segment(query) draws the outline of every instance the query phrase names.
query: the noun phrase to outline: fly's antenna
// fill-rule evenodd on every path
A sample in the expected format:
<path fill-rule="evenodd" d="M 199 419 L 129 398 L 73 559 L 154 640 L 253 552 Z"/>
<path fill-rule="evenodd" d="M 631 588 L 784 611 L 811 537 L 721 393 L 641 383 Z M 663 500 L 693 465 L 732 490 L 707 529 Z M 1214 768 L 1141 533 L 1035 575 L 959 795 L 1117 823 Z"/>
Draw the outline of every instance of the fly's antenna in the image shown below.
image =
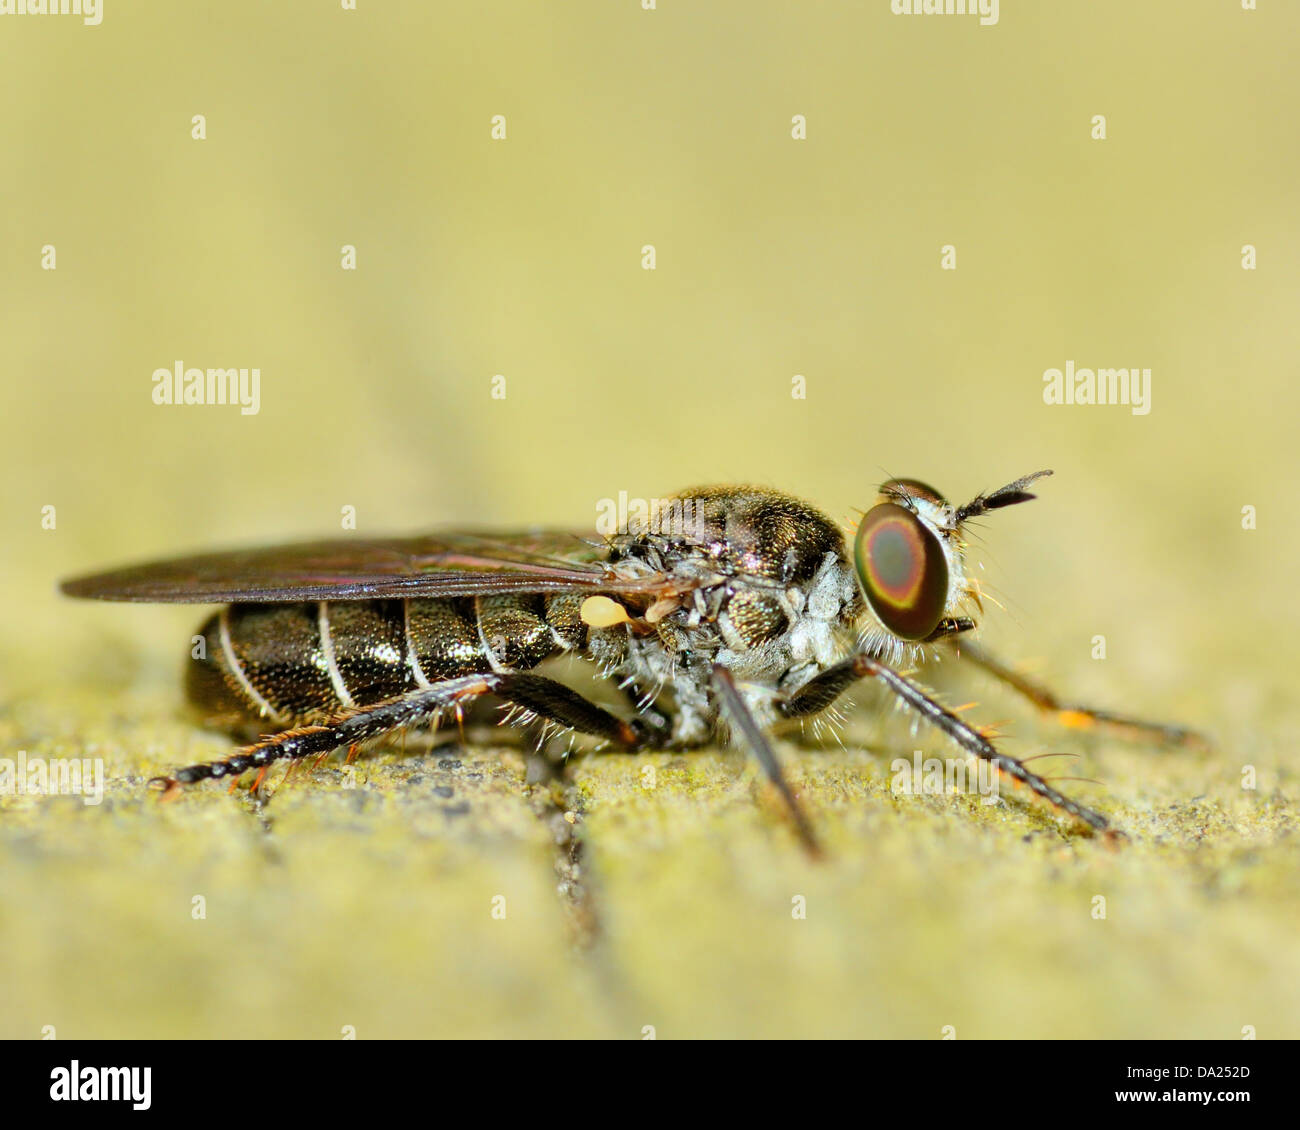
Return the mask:
<path fill-rule="evenodd" d="M 988 511 L 1031 500 L 1037 496 L 1024 489 L 1036 480 L 1053 474 L 1052 470 L 1043 470 L 1023 477 L 992 492 L 978 495 L 970 502 L 958 508 L 955 515 L 957 524 Z"/>

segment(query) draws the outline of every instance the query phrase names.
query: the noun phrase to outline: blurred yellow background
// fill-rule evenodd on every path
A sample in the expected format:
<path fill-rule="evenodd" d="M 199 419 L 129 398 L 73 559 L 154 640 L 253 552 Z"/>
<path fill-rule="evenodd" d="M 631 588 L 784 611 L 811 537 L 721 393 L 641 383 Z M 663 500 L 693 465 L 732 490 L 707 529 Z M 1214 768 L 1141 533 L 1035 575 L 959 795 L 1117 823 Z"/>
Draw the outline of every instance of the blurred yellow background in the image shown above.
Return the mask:
<path fill-rule="evenodd" d="M 0 579 L 9 602 L 0 650 L 8 749 L 77 740 L 109 704 L 126 726 L 144 710 L 162 727 L 180 700 L 178 670 L 200 611 L 77 604 L 55 594 L 59 577 L 177 551 L 333 534 L 351 505 L 361 534 L 418 531 L 446 523 L 592 525 L 601 497 L 657 496 L 704 481 L 758 481 L 802 495 L 846 520 L 890 474 L 922 477 L 959 500 L 1045 466 L 1056 470 L 1033 505 L 989 517 L 981 556 L 1006 612 L 991 609 L 985 637 L 1082 698 L 1211 729 L 1227 752 L 1213 773 L 1193 765 L 1183 796 L 1236 787 L 1242 762 L 1256 763 L 1288 813 L 1295 787 L 1297 646 L 1292 577 L 1300 546 L 1292 516 L 1300 344 L 1300 156 L 1295 125 L 1300 6 L 1266 1 L 1252 13 L 1233 0 L 1003 2 L 995 27 L 966 16 L 893 16 L 889 3 L 698 2 L 396 2 L 161 3 L 109 0 L 97 28 L 72 17 L 0 16 L 0 344 L 0 492 L 5 534 Z M 1152 411 L 1043 404 L 1043 372 L 1066 364 L 1151 368 Z M 261 369 L 260 408 L 155 406 L 151 375 L 176 364 Z M 0 922 L 38 948 L 69 907 L 40 872 L 10 888 Z M 398 1032 L 502 1034 L 520 1019 L 503 1002 L 442 1023 L 405 1017 Z M 1225 953 L 1239 934 L 1294 939 L 1296 889 L 1283 882 L 1265 926 L 1222 924 Z M 32 1032 L 62 982 L 43 966 L 4 1034 Z M 903 998 L 884 1016 L 826 1028 L 880 1035 L 908 1031 Z M 1123 1009 L 1078 1028 L 1044 1017 L 1039 1034 L 1123 1034 Z M 1296 967 L 1292 950 L 1254 988 L 1256 1008 L 1278 1007 L 1271 980 Z M 720 1005 L 708 1014 L 722 1031 L 770 1032 Z M 1134 761 L 1137 788 L 1175 756 L 1154 752 Z M 135 1033 L 199 1034 L 165 1012 Z M 112 1017 L 84 1005 L 83 1034 L 112 1034 Z M 1225 998 L 1185 1023 L 1235 1024 Z M 55 916 L 16 926 L 28 896 Z M 215 1033 L 287 1034 L 267 1020 Z M 167 743 L 149 746 L 150 765 L 177 762 Z M 554 1032 L 542 999 L 532 1032 Z M 1242 506 L 1257 507 L 1258 529 L 1242 530 Z M 1242 270 L 1243 245 L 1257 248 L 1258 269 Z M 356 247 L 356 271 L 340 269 L 344 245 Z M 984 1034 L 1017 1034 L 1012 1016 Z"/>

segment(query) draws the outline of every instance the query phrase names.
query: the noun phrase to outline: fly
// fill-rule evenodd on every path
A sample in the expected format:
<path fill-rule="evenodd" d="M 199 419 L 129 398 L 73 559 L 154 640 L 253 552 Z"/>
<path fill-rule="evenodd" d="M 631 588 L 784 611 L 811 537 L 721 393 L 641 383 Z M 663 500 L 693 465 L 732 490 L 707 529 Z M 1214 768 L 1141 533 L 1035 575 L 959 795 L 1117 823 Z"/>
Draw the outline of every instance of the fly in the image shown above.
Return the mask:
<path fill-rule="evenodd" d="M 982 514 L 1033 499 L 1029 485 L 1052 472 L 1039 471 L 956 507 L 919 480 L 890 479 L 855 529 L 851 549 L 838 525 L 807 502 L 767 488 L 727 485 L 684 491 L 669 501 L 689 523 L 630 522 L 625 531 L 594 540 L 569 533 L 535 531 L 511 536 L 458 532 L 392 540 L 341 540 L 182 558 L 65 581 L 61 589 L 72 596 L 122 601 L 223 604 L 200 630 L 208 646 L 188 668 L 187 697 L 218 727 L 259 737 L 221 760 L 186 767 L 151 782 L 169 796 L 188 784 L 258 771 L 257 787 L 272 763 L 326 755 L 414 726 L 435 727 L 483 700 L 506 704 L 511 722 L 540 721 L 620 750 L 687 749 L 711 743 L 725 729 L 755 756 L 781 797 L 805 846 L 817 851 L 814 829 L 784 776 L 768 735 L 779 723 L 816 717 L 860 680 L 872 680 L 974 757 L 1094 831 L 1108 832 L 1108 819 L 1063 794 L 933 697 L 906 672 L 946 652 L 982 668 L 1070 726 L 1108 725 L 1173 742 L 1199 742 L 1192 731 L 1064 702 L 967 641 L 982 609 L 978 583 L 968 574 L 963 526 Z M 616 713 L 534 669 L 564 653 L 585 659 L 625 692 L 629 709 Z"/>

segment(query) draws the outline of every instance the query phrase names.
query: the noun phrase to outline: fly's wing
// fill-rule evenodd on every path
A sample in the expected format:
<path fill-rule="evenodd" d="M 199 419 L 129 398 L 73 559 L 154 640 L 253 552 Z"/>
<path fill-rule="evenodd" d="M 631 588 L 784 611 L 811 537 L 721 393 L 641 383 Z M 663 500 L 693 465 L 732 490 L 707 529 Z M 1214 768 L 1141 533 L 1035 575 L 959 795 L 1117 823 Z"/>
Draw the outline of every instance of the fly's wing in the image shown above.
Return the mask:
<path fill-rule="evenodd" d="M 454 532 L 422 537 L 376 540 L 346 539 L 201 555 L 141 565 L 65 581 L 61 591 L 75 597 L 154 603 L 211 603 L 363 600 L 396 597 L 447 597 L 511 593 L 657 593 L 671 586 L 665 574 L 631 576 L 608 566 L 606 544 L 574 533 L 531 531 L 515 535 L 494 535 Z"/>

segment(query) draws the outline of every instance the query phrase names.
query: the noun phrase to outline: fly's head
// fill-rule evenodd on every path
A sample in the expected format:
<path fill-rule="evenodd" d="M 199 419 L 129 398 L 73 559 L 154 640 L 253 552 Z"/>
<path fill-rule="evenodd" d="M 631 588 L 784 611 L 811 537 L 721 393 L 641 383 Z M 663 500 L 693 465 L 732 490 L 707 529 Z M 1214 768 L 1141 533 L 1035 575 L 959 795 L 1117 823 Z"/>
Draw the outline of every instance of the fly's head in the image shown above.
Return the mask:
<path fill-rule="evenodd" d="M 915 655 L 922 645 L 975 628 L 975 614 L 983 611 L 978 583 L 967 572 L 962 525 L 980 514 L 1035 498 L 1026 487 L 1052 472 L 1042 470 L 955 507 L 930 486 L 913 479 L 892 479 L 882 485 L 876 505 L 863 516 L 854 539 L 854 568 L 867 605 L 860 634 L 861 646 L 898 658 Z"/>

